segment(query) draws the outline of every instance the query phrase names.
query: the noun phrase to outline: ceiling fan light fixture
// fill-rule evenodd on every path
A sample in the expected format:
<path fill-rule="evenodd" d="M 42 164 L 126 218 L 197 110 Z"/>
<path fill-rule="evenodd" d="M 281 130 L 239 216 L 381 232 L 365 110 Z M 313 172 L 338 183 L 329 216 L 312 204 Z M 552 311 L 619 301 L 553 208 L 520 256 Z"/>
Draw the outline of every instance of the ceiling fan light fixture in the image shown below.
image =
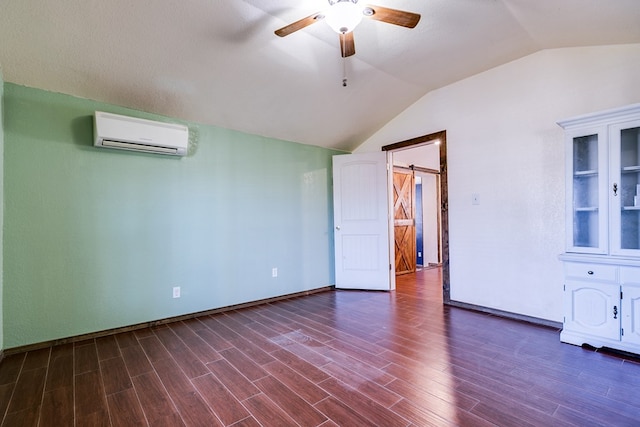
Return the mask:
<path fill-rule="evenodd" d="M 363 17 L 363 7 L 359 5 L 351 0 L 339 0 L 331 4 L 327 12 L 325 20 L 333 30 L 340 34 L 345 34 L 351 32 L 361 21 Z"/>

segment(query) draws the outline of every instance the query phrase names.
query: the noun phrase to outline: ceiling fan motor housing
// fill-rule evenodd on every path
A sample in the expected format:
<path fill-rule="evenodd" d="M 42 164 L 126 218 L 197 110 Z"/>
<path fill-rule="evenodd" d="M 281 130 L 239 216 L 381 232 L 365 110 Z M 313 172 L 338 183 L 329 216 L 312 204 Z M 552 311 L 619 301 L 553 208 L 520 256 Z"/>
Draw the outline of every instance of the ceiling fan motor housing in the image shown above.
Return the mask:
<path fill-rule="evenodd" d="M 328 0 L 329 4 L 332 6 L 337 3 L 354 3 L 354 4 L 358 3 L 358 0 Z"/>
<path fill-rule="evenodd" d="M 360 23 L 363 17 L 363 8 L 357 4 L 357 0 L 339 0 L 335 1 L 329 0 L 330 6 L 326 14 L 326 22 L 333 30 L 341 34 L 350 33 Z"/>

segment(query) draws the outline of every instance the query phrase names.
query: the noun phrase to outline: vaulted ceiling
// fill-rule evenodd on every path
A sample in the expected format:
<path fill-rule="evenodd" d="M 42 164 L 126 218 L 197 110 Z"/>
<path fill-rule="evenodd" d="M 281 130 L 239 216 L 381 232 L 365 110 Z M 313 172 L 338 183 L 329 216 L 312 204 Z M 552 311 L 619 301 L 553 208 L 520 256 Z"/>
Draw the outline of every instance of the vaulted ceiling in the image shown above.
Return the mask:
<path fill-rule="evenodd" d="M 327 0 L 60 0 L 54 1 L 0 0 L 0 64 L 5 81 L 193 121 L 275 138 L 350 151 L 429 91 L 543 49 L 576 46 L 640 43 L 640 0 L 375 0 L 373 4 L 422 14 L 418 27 L 410 29 L 365 19 L 354 31 L 356 54 L 342 61 L 338 35 L 321 21 L 281 39 L 273 34 L 276 29 L 328 7 Z M 348 87 L 342 87 L 343 66 L 348 76 Z"/>

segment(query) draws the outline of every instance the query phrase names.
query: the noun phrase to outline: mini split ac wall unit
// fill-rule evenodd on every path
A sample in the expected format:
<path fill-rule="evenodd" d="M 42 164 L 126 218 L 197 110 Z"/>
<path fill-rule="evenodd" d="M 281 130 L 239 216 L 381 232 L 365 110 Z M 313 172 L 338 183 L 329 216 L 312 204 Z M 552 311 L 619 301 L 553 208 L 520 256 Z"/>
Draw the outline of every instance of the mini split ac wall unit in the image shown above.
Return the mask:
<path fill-rule="evenodd" d="M 180 156 L 186 156 L 188 145 L 188 127 L 182 125 L 148 120 L 96 111 L 94 118 L 94 134 L 95 138 L 94 145 L 99 147 Z"/>

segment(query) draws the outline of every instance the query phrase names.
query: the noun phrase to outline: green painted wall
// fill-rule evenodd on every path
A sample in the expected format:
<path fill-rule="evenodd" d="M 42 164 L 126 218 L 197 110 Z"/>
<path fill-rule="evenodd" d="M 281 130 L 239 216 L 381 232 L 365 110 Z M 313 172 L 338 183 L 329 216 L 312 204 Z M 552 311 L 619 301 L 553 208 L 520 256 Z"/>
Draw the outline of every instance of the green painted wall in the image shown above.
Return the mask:
<path fill-rule="evenodd" d="M 4 87 L 4 316 L 4 348 L 9 348 L 323 287 L 334 283 L 331 184 L 331 157 L 335 151 L 190 123 L 190 154 L 183 158 L 93 148 L 92 114 L 96 110 L 163 120 L 159 117 L 100 103 L 6 83 Z M 172 299 L 172 286 L 181 286 L 182 298 Z M 272 267 L 278 267 L 278 278 L 271 278 Z"/>

